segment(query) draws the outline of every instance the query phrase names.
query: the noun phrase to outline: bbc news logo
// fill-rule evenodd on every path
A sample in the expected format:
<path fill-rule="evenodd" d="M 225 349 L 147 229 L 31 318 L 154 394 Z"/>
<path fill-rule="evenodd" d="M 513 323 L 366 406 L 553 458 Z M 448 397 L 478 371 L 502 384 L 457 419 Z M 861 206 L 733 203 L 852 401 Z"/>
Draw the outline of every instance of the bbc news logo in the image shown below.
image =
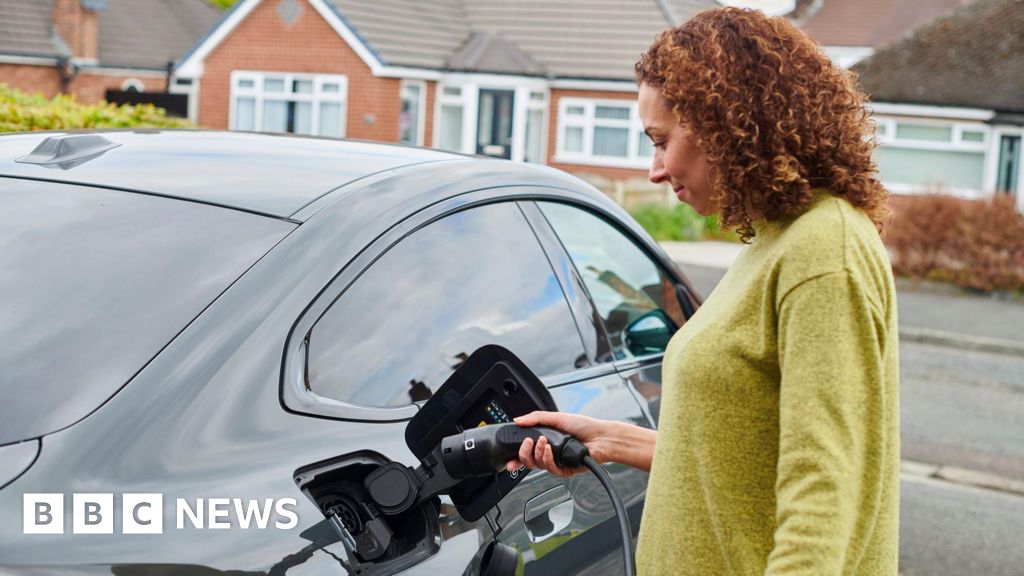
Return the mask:
<path fill-rule="evenodd" d="M 298 519 L 295 509 L 297 503 L 294 498 L 271 499 L 197 498 L 192 501 L 178 497 L 175 501 L 175 526 L 179 531 L 189 525 L 195 529 L 272 528 L 287 530 L 297 527 Z M 114 493 L 76 493 L 72 495 L 71 526 L 72 534 L 113 534 L 116 514 Z M 121 534 L 162 534 L 164 530 L 164 496 L 158 493 L 123 493 L 120 500 Z M 65 495 L 61 493 L 25 493 L 23 497 L 23 534 L 65 534 Z"/>

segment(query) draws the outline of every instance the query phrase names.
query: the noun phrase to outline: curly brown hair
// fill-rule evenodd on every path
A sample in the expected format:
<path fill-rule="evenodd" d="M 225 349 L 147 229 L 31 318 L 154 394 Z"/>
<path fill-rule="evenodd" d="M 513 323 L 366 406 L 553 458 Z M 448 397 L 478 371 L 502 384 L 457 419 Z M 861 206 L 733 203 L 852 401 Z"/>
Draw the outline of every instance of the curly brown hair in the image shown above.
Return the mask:
<path fill-rule="evenodd" d="M 712 170 L 714 199 L 721 211 L 721 225 L 737 229 L 744 241 L 752 239 L 751 213 L 773 221 L 802 213 L 813 197 L 812 189 L 822 187 L 864 211 L 880 230 L 888 216 L 887 193 L 877 178 L 872 153 L 876 145 L 873 125 L 853 73 L 835 66 L 812 39 L 781 17 L 769 18 L 759 11 L 735 8 L 705 10 L 680 26 L 663 31 L 635 65 L 637 82 L 658 89 L 681 123 L 691 129 Z"/>

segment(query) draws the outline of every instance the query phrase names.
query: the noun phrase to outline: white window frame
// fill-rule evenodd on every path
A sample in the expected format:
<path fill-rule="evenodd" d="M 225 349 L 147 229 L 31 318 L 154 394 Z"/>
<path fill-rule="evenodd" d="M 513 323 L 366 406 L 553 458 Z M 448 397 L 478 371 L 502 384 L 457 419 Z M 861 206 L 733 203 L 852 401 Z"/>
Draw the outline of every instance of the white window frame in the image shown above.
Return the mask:
<path fill-rule="evenodd" d="M 1022 148 L 1019 152 L 1021 156 L 1018 161 L 1017 190 L 1012 191 L 1016 198 L 1018 210 L 1024 213 L 1024 127 L 1010 126 L 994 126 L 989 139 L 991 143 L 990 152 L 986 159 L 986 175 L 987 189 L 994 194 L 998 176 L 998 163 L 1002 136 L 1017 136 L 1021 138 Z"/>
<path fill-rule="evenodd" d="M 462 107 L 462 131 L 460 148 L 454 152 L 469 154 L 474 154 L 476 125 L 476 103 L 478 92 L 476 86 L 453 84 L 438 81 L 435 85 L 435 104 L 432 143 L 433 148 L 441 149 L 442 107 L 446 105 Z M 445 95 L 445 88 L 459 88 L 460 92 L 457 96 Z"/>
<path fill-rule="evenodd" d="M 526 162 L 526 130 L 530 111 L 541 111 L 540 132 L 540 158 L 534 163 L 547 165 L 548 119 L 548 114 L 550 94 L 547 89 L 539 89 L 527 87 L 519 87 L 516 91 L 516 110 L 514 114 L 513 149 L 512 160 Z M 542 98 L 536 101 L 530 97 L 535 93 L 542 94 Z M 521 123 L 521 135 L 517 131 Z"/>
<path fill-rule="evenodd" d="M 639 138 L 644 132 L 643 126 L 640 120 L 638 105 L 635 100 L 613 99 L 592 99 L 572 97 L 559 98 L 555 162 L 562 163 L 641 169 L 649 169 L 653 156 L 640 156 L 639 151 Z M 627 157 L 594 155 L 593 150 L 594 131 L 596 127 L 628 128 Z M 570 126 L 583 128 L 583 152 L 565 151 L 565 129 Z M 595 109 L 600 106 L 627 108 L 631 111 L 629 120 L 599 119 L 595 117 Z M 581 107 L 585 110 L 583 116 L 570 116 L 566 113 L 569 107 Z"/>
<path fill-rule="evenodd" d="M 265 101 L 270 100 L 305 102 L 311 102 L 311 135 L 320 136 L 320 104 L 324 102 L 339 102 L 342 108 L 340 117 L 339 138 L 345 138 L 347 133 L 348 94 L 348 81 L 346 75 L 311 74 L 278 72 L 234 70 L 231 74 L 229 105 L 229 129 L 237 130 L 236 101 L 238 97 L 255 97 L 254 131 L 265 131 L 263 125 L 263 109 Z M 314 90 L 310 93 L 295 93 L 291 92 L 269 93 L 263 89 L 266 78 L 282 78 L 286 89 L 295 81 L 312 81 Z M 338 93 L 324 92 L 322 88 L 324 84 L 339 84 Z M 253 88 L 243 88 L 239 85 L 242 80 L 249 80 L 253 82 Z"/>
<path fill-rule="evenodd" d="M 996 176 L 993 170 L 997 163 L 992 158 L 995 140 L 992 126 L 981 122 L 966 122 L 948 119 L 919 118 L 915 117 L 874 115 L 873 118 L 877 126 L 884 126 L 885 135 L 875 133 L 880 148 L 897 148 L 930 151 L 943 151 L 983 153 L 983 166 L 981 189 L 959 188 L 948 188 L 949 193 L 966 198 L 977 198 L 993 188 Z M 900 138 L 896 136 L 897 124 L 931 127 L 951 128 L 951 139 L 947 142 Z M 925 189 L 919 184 L 913 184 L 885 181 L 884 185 L 892 192 L 903 194 L 921 193 Z M 984 136 L 982 142 L 965 141 L 962 134 L 966 132 L 981 132 Z"/>
<path fill-rule="evenodd" d="M 440 133 L 442 126 L 441 106 L 445 104 L 462 106 L 462 140 L 459 152 L 467 154 L 475 154 L 477 141 L 479 94 L 481 89 L 508 90 L 514 91 L 513 127 L 511 157 L 512 161 L 523 162 L 525 158 L 525 139 L 527 111 L 531 109 L 543 109 L 542 124 L 542 146 L 541 155 L 545 164 L 547 159 L 548 120 L 550 96 L 550 91 L 546 80 L 532 77 L 490 74 L 448 73 L 435 86 L 436 91 L 432 137 L 432 146 L 440 149 Z M 461 96 L 444 96 L 444 87 L 461 88 Z M 544 93 L 543 101 L 531 101 L 529 97 L 531 92 Z"/>
<path fill-rule="evenodd" d="M 427 91 L 427 85 L 425 81 L 421 80 L 417 80 L 403 79 L 400 83 L 399 92 L 400 98 L 406 86 L 416 86 L 419 90 L 419 98 L 417 114 L 416 141 L 411 145 L 423 146 L 425 139 L 425 124 Z M 401 143 L 401 129 L 399 127 L 398 142 Z"/>
<path fill-rule="evenodd" d="M 184 94 L 188 96 L 187 116 L 189 120 L 196 124 L 199 124 L 199 88 L 200 80 L 197 78 L 175 77 L 168 88 L 168 92 L 176 94 Z M 234 106 L 234 99 L 230 97 L 229 110 Z"/>
<path fill-rule="evenodd" d="M 137 93 L 145 93 L 145 85 L 139 78 L 131 77 L 124 80 L 121 85 L 120 88 L 121 91 L 127 91 L 131 88 L 134 88 Z"/>

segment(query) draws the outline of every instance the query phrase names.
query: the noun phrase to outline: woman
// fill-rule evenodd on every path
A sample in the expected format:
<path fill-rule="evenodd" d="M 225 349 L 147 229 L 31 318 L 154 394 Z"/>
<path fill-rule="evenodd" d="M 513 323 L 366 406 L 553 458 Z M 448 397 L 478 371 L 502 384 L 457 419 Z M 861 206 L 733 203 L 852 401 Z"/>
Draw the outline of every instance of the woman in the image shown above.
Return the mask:
<path fill-rule="evenodd" d="M 747 246 L 703 306 L 670 341 L 663 366 L 663 391 L 659 431 L 561 413 L 535 413 L 516 420 L 521 426 L 547 425 L 569 432 L 586 443 L 597 461 L 627 464 L 651 472 L 636 554 L 640 574 L 897 574 L 898 551 L 898 351 L 895 291 L 886 252 L 879 238 L 887 197 L 871 162 L 873 128 L 852 75 L 834 66 L 813 41 L 782 18 L 768 18 L 756 11 L 726 8 L 703 12 L 685 24 L 662 33 L 636 65 L 640 115 L 655 148 L 650 180 L 671 185 L 679 199 L 703 214 L 719 213 L 723 225 L 737 229 Z M 521 446 L 519 461 L 565 476 L 579 471 L 556 468 L 545 439 Z"/>

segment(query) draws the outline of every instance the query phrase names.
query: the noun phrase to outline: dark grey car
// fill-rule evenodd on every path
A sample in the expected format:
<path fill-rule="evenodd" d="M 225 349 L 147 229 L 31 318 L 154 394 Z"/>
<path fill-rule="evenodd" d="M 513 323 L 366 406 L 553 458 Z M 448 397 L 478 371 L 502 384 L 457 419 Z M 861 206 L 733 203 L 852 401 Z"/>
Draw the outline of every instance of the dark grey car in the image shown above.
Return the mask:
<path fill-rule="evenodd" d="M 655 427 L 663 345 L 699 304 L 682 275 L 646 233 L 618 206 L 579 180 L 549 168 L 380 144 L 207 131 L 112 131 L 87 135 L 19 134 L 0 136 L 0 573 L 235 574 L 346 574 L 342 542 L 310 550 L 309 530 L 323 520 L 325 506 L 344 497 L 347 481 L 300 491 L 297 471 L 338 461 L 337 457 L 368 449 L 409 465 L 417 463 L 402 438 L 406 422 L 471 351 L 490 342 L 510 349 L 544 380 L 561 410 Z M 442 502 L 439 535 L 433 542 L 411 526 L 391 556 L 424 555 L 408 574 L 470 573 L 499 524 L 501 541 L 519 548 L 525 574 L 616 573 L 622 568 L 612 504 L 591 474 L 567 480 L 532 472 L 488 517 L 469 524 Z M 607 466 L 637 528 L 644 499 L 647 475 L 619 465 Z M 131 533 L 138 524 L 162 533 Z"/>

